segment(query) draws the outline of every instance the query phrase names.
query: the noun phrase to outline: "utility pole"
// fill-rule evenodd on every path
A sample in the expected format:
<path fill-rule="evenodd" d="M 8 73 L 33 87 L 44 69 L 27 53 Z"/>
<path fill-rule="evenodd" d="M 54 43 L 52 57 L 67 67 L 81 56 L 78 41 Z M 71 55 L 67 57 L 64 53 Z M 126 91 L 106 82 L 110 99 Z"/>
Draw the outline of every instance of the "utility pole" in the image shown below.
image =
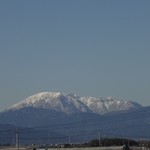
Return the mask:
<path fill-rule="evenodd" d="M 19 150 L 19 131 L 17 127 L 16 129 L 16 133 L 15 131 L 16 135 L 16 146 L 17 150 Z"/>
<path fill-rule="evenodd" d="M 99 148 L 101 145 L 101 136 L 99 131 Z"/>
<path fill-rule="evenodd" d="M 69 144 L 71 144 L 71 140 L 69 135 Z"/>

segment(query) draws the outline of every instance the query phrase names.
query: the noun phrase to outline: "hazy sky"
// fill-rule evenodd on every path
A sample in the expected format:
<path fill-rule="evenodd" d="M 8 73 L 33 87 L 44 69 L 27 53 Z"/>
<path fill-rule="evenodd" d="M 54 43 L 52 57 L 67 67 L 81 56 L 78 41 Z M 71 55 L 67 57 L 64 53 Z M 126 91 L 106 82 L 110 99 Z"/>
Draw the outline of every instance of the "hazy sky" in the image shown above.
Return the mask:
<path fill-rule="evenodd" d="M 64 93 L 74 93 L 80 96 L 90 96 L 101 97 L 110 96 L 121 99 L 134 101 L 144 105 L 150 105 L 150 1 L 148 0 L 102 0 L 26 0 L 1 0 L 0 3 L 0 109 L 6 108 L 20 101 L 33 94 L 45 91 L 58 91 Z"/>

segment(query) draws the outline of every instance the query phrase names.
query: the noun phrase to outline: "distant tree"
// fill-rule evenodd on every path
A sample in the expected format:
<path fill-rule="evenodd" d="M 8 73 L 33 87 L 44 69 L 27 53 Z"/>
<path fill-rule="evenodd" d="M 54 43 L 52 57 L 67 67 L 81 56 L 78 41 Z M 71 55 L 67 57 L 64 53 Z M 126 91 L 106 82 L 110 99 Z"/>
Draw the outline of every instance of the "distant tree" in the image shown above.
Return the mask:
<path fill-rule="evenodd" d="M 89 145 L 92 147 L 98 147 L 99 145 L 99 140 L 97 139 L 93 139 L 93 140 L 89 142 Z"/>
<path fill-rule="evenodd" d="M 100 143 L 100 146 L 122 146 L 124 144 L 129 144 L 131 146 L 138 146 L 138 142 L 137 142 L 133 140 L 124 139 L 120 138 L 104 138 L 99 141 L 98 139 L 94 139 L 89 142 L 89 145 L 92 147 L 98 147 Z"/>

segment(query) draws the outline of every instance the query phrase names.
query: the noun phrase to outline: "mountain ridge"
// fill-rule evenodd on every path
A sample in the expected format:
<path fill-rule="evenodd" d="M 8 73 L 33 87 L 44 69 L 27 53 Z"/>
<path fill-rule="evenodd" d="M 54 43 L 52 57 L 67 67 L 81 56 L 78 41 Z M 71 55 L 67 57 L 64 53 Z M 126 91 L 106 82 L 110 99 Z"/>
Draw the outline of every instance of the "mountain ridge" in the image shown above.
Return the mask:
<path fill-rule="evenodd" d="M 137 103 L 130 101 L 126 101 L 115 99 L 109 96 L 109 97 L 98 98 L 94 97 L 81 97 L 74 94 L 63 94 L 59 92 L 42 92 L 35 94 L 16 104 L 10 107 L 8 110 L 15 109 L 20 109 L 26 107 L 30 107 L 48 109 L 69 114 L 75 113 L 86 112 L 91 113 L 104 114 L 110 112 L 117 111 L 134 109 L 138 108 L 143 107 L 143 106 Z"/>
<path fill-rule="evenodd" d="M 44 139 L 47 139 L 48 133 L 50 133 L 51 142 L 57 143 L 61 143 L 66 141 L 67 137 L 71 137 L 72 142 L 80 142 L 84 140 L 89 140 L 92 138 L 94 138 L 100 131 L 102 136 L 108 135 L 109 136 L 129 137 L 136 138 L 141 137 L 150 138 L 149 135 L 150 125 L 149 127 L 150 117 L 149 118 L 150 111 L 150 107 L 145 107 L 135 102 L 118 100 L 111 97 L 102 98 L 88 97 L 81 97 L 74 94 L 64 94 L 57 92 L 43 92 L 31 96 L 20 102 L 14 105 L 6 111 L 0 112 L 0 124 L 9 124 L 18 127 L 28 128 L 24 132 L 20 129 L 20 139 L 22 143 L 31 143 L 35 142 L 35 137 L 43 138 L 43 143 L 45 143 Z M 8 139 L 12 139 L 13 133 L 7 135 Z M 28 131 L 29 127 L 32 130 Z M 0 135 L 2 140 L 3 135 Z M 23 139 L 28 139 L 27 141 Z M 12 135 L 12 137 L 9 136 Z"/>

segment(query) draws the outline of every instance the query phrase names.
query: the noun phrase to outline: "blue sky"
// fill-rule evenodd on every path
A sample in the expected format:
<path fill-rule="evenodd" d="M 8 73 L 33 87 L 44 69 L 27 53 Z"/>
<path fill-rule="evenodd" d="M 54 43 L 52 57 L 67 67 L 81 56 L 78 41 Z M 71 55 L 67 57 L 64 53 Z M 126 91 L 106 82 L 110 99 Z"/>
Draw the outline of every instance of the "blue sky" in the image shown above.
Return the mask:
<path fill-rule="evenodd" d="M 150 4 L 150 0 L 125 0 L 127 1 L 117 0 L 112 1 L 98 0 L 76 0 L 72 1 L 68 0 L 47 0 L 43 1 L 39 0 L 26 1 L 14 0 L 0 0 L 0 7 L 0 89 L 0 109 L 4 109 L 16 103 L 33 94 L 44 91 L 58 91 L 64 93 L 74 93 L 81 96 L 92 96 L 99 97 L 110 96 L 121 99 L 134 101 L 144 105 L 150 105 L 150 98 L 149 94 L 150 86 L 150 68 L 149 70 L 150 60 Z"/>

